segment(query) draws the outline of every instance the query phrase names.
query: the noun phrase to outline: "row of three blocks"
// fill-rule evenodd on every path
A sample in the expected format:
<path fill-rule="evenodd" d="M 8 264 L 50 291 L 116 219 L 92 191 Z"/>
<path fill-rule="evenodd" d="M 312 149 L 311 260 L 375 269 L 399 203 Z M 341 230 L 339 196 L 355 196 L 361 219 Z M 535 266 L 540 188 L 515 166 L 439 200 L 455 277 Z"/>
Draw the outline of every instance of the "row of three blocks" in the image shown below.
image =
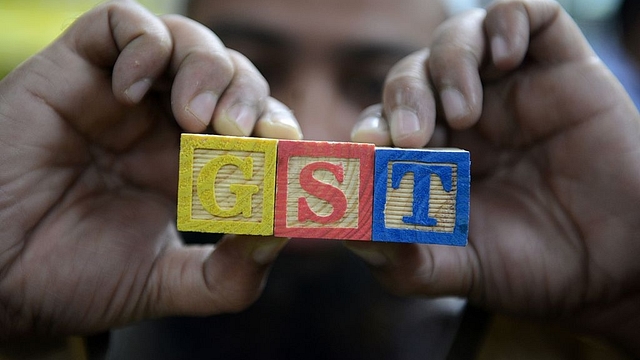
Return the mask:
<path fill-rule="evenodd" d="M 467 241 L 469 213 L 470 157 L 467 151 L 455 149 L 412 149 L 382 148 L 369 144 L 335 142 L 282 140 L 191 134 L 182 134 L 178 197 L 178 230 L 187 231 L 330 239 L 441 244 L 464 246 Z"/>

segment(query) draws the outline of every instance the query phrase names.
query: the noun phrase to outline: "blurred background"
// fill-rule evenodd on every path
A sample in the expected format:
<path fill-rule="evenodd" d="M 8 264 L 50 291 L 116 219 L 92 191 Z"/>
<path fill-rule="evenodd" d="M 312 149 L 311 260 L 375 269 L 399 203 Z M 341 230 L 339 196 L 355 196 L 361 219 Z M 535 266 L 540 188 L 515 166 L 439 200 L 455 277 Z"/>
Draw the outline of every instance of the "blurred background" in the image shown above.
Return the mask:
<path fill-rule="evenodd" d="M 0 0 L 0 79 L 26 58 L 37 52 L 53 40 L 80 15 L 101 2 L 97 0 Z M 165 13 L 179 11 L 177 5 L 180 1 L 170 0 L 141 0 L 140 2 L 156 13 Z"/>
<path fill-rule="evenodd" d="M 54 39 L 82 13 L 96 5 L 100 1 L 94 0 L 0 0 L 0 79 L 27 57 L 35 53 L 45 46 Z M 616 39 L 619 26 L 617 12 L 623 0 L 561 0 L 559 1 L 580 24 L 599 54 L 609 60 L 618 56 L 613 56 L 611 47 L 612 39 Z M 180 0 L 139 0 L 155 13 L 180 12 Z M 452 13 L 459 12 L 474 6 L 483 6 L 491 0 L 447 0 Z"/>
<path fill-rule="evenodd" d="M 0 79 L 26 58 L 40 50 L 54 39 L 81 14 L 100 2 L 96 0 L 0 0 Z M 640 99 L 640 76 L 638 70 L 640 61 L 630 56 L 628 40 L 626 50 L 623 44 L 621 17 L 619 10 L 623 0 L 561 0 L 559 1 L 576 20 L 582 28 L 594 48 L 635 99 Z M 180 12 L 180 0 L 141 0 L 139 1 L 155 13 Z M 484 6 L 491 0 L 445 0 L 452 14 L 477 6 Z M 640 1 L 634 0 L 626 1 L 631 4 L 631 8 L 637 8 Z M 630 16 L 633 23 L 637 22 L 635 13 Z M 640 43 L 631 35 L 631 43 Z M 635 100 L 637 106 L 640 101 Z"/>
<path fill-rule="evenodd" d="M 565 9 L 575 18 L 595 50 L 630 93 L 638 107 L 640 103 L 640 38 L 640 0 L 559 0 Z M 0 79 L 27 58 L 40 50 L 62 33 L 78 16 L 96 5 L 99 0 L 0 0 Z M 137 0 L 157 14 L 181 12 L 181 0 Z M 485 6 L 491 0 L 442 0 L 448 3 L 450 12 L 454 14 L 476 6 Z M 68 339 L 70 349 L 77 349 L 85 346 L 79 338 Z M 529 343 L 538 347 L 538 337 Z M 507 322 L 507 326 L 497 327 L 512 330 L 511 324 Z M 5 359 L 4 355 L 0 350 L 0 360 Z M 528 332 L 522 338 L 530 337 Z"/>

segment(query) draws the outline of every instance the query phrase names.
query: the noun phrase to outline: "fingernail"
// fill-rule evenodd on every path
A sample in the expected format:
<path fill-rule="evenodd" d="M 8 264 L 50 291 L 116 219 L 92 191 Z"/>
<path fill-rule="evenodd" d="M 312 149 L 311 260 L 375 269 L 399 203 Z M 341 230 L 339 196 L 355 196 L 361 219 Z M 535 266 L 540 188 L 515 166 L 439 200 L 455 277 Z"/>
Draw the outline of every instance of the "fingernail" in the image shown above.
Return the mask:
<path fill-rule="evenodd" d="M 143 79 L 135 83 L 125 90 L 125 96 L 133 103 L 139 103 L 151 87 L 152 83 L 151 79 Z"/>
<path fill-rule="evenodd" d="M 276 258 L 283 247 L 287 244 L 288 240 L 287 238 L 273 238 L 269 239 L 260 240 L 260 242 L 252 252 L 252 259 L 259 264 L 263 265 L 267 265 L 273 262 Z"/>
<path fill-rule="evenodd" d="M 403 108 L 398 108 L 392 112 L 391 119 L 391 130 L 394 138 L 403 138 L 413 134 L 420 130 L 420 123 L 416 113 L 413 111 Z"/>
<path fill-rule="evenodd" d="M 256 121 L 257 115 L 256 109 L 253 107 L 243 103 L 239 103 L 232 106 L 227 112 L 227 116 L 231 122 L 235 124 L 241 134 L 237 134 L 240 135 L 249 136 L 253 132 L 253 128 Z"/>
<path fill-rule="evenodd" d="M 281 128 L 282 132 L 278 138 L 284 138 L 288 139 L 301 140 L 303 137 L 302 131 L 298 123 L 293 116 L 291 112 L 280 112 L 272 114 L 271 119 L 272 124 L 276 126 Z"/>
<path fill-rule="evenodd" d="M 383 146 L 390 145 L 391 141 L 389 137 L 389 129 L 386 122 L 377 116 L 368 116 L 359 122 L 353 129 L 351 133 L 351 141 L 358 142 L 373 143 L 379 146 Z"/>
<path fill-rule="evenodd" d="M 358 134 L 362 132 L 366 133 L 383 131 L 382 122 L 380 118 L 376 116 L 369 116 L 358 122 L 356 126 L 352 129 L 351 136 L 352 138 Z"/>
<path fill-rule="evenodd" d="M 198 95 L 191 100 L 186 109 L 190 113 L 202 124 L 206 127 L 210 123 L 217 101 L 217 97 L 213 93 L 209 92 L 203 92 Z"/>
<path fill-rule="evenodd" d="M 370 247 L 365 248 L 361 247 L 354 247 L 347 245 L 346 246 L 348 249 L 361 258 L 367 263 L 372 266 L 382 266 L 388 263 L 389 259 L 386 255 L 377 249 Z"/>
<path fill-rule="evenodd" d="M 444 110 L 446 116 L 448 120 L 453 120 L 460 119 L 466 116 L 469 112 L 466 101 L 464 97 L 457 89 L 451 88 L 446 88 L 440 95 L 441 100 Z"/>
<path fill-rule="evenodd" d="M 504 38 L 500 36 L 494 36 L 491 40 L 491 50 L 494 63 L 499 62 L 509 57 L 509 52 L 507 44 Z"/>

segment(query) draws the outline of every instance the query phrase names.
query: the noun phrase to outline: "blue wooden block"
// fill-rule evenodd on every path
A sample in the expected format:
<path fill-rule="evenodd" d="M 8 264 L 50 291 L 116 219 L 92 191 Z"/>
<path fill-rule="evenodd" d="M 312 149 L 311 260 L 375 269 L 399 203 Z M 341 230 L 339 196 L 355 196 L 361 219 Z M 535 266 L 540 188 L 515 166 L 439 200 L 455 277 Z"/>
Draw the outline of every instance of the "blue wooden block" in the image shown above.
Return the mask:
<path fill-rule="evenodd" d="M 467 242 L 468 233 L 470 186 L 470 155 L 468 151 L 452 149 L 441 150 L 427 149 L 405 149 L 377 148 L 375 158 L 375 174 L 372 237 L 373 241 L 417 243 L 465 246 Z"/>

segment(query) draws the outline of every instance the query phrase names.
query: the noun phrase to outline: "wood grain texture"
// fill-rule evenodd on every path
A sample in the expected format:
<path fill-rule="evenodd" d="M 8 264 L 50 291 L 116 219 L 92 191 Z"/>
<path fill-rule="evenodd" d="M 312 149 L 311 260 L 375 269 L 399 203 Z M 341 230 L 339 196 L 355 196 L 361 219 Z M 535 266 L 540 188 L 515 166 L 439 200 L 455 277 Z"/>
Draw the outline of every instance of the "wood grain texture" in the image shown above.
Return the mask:
<path fill-rule="evenodd" d="M 359 240 L 371 240 L 371 213 L 373 181 L 373 159 L 375 148 L 372 144 L 365 144 L 330 142 L 281 140 L 278 146 L 278 165 L 274 235 L 276 236 Z"/>
<path fill-rule="evenodd" d="M 470 155 L 466 151 L 454 149 L 441 150 L 376 148 L 370 144 L 306 141 L 276 140 L 208 135 L 182 134 L 178 197 L 178 230 L 190 231 L 294 237 L 455 245 L 464 246 L 467 242 L 469 214 L 470 182 Z"/>
<path fill-rule="evenodd" d="M 178 229 L 182 231 L 191 231 L 259 235 L 273 235 L 273 229 L 277 140 L 192 134 L 183 134 L 181 140 L 180 167 L 178 197 Z"/>
<path fill-rule="evenodd" d="M 417 150 L 376 148 L 372 241 L 379 241 L 458 245 L 466 245 L 468 233 L 470 170 L 470 156 L 468 152 L 454 149 L 442 150 L 419 149 Z"/>

